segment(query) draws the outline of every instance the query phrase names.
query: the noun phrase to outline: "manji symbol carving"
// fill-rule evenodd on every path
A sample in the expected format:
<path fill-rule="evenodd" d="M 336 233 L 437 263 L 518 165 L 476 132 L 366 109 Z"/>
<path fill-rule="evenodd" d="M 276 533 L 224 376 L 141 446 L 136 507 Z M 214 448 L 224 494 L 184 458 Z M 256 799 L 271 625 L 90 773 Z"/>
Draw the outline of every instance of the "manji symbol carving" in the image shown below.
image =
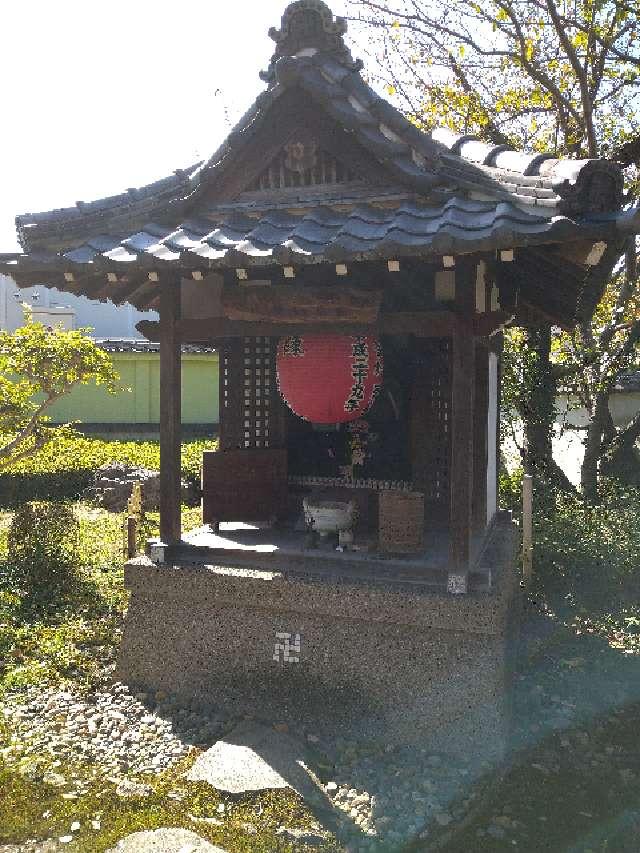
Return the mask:
<path fill-rule="evenodd" d="M 454 594 L 467 594 L 467 577 L 463 574 L 455 574 L 453 573 L 448 575 L 448 581 L 447 588 L 449 593 Z"/>
<path fill-rule="evenodd" d="M 282 633 L 276 632 L 276 641 L 273 657 L 274 662 L 286 662 L 284 663 L 298 662 L 301 649 L 301 641 L 300 634 Z"/>

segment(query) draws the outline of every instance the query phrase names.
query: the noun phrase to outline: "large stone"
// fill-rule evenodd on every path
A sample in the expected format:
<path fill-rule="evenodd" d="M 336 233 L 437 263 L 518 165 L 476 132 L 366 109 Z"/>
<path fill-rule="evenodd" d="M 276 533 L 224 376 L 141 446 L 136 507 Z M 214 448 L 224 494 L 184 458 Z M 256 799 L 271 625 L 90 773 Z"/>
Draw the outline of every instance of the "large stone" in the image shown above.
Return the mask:
<path fill-rule="evenodd" d="M 114 848 L 110 849 L 107 853 L 227 853 L 221 847 L 214 846 L 204 839 L 190 831 L 177 828 L 162 828 L 157 830 L 136 832 L 119 841 Z"/>
<path fill-rule="evenodd" d="M 88 491 L 86 496 L 107 510 L 115 512 L 124 512 L 132 492 L 133 484 L 137 481 L 141 483 L 143 500 L 143 510 L 148 511 L 156 511 L 159 507 L 160 485 L 160 476 L 158 471 L 128 465 L 121 463 L 108 463 L 97 470 L 93 486 Z M 188 483 L 182 482 L 182 501 L 186 503 L 192 503 L 195 499 L 194 489 Z"/>
<path fill-rule="evenodd" d="M 257 723 L 247 721 L 238 725 L 224 739 L 220 740 L 198 758 L 187 774 L 188 781 L 205 781 L 218 790 L 234 794 L 271 789 L 293 788 L 304 796 L 315 786 L 305 768 L 305 746 L 288 735 Z"/>

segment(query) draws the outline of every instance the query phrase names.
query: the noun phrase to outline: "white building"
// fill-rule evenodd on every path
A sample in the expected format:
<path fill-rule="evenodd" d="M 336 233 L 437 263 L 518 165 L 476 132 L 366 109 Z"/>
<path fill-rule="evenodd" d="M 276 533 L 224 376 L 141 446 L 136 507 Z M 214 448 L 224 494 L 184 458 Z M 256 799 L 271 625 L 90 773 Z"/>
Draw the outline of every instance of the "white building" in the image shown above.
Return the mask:
<path fill-rule="evenodd" d="M 65 328 L 88 328 L 92 336 L 105 339 L 128 339 L 141 337 L 135 326 L 142 319 L 157 319 L 155 312 L 140 312 L 129 304 L 117 306 L 110 302 L 101 303 L 43 286 L 36 286 L 19 290 L 10 277 L 0 274 L 0 329 L 12 331 L 24 324 L 24 315 L 23 304 L 31 306 L 34 320 L 39 321 L 47 325 L 61 325 Z"/>

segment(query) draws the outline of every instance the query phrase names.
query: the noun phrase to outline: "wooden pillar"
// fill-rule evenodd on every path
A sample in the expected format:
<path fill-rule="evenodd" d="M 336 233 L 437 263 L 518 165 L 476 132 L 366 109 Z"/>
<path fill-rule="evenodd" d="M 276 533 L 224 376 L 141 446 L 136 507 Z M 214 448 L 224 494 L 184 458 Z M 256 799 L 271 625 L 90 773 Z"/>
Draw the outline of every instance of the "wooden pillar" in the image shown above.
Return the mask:
<path fill-rule="evenodd" d="M 452 339 L 451 406 L 451 454 L 450 477 L 450 546 L 448 590 L 453 593 L 466 593 L 470 558 L 470 544 L 472 529 L 473 461 L 473 432 L 475 365 L 475 343 L 470 323 L 460 319 L 456 325 Z"/>
<path fill-rule="evenodd" d="M 473 431 L 473 491 L 472 502 L 473 530 L 478 533 L 482 532 L 487 524 L 487 480 L 488 446 L 489 377 L 489 355 L 487 343 L 483 339 L 476 342 L 475 359 L 474 422 Z"/>
<path fill-rule="evenodd" d="M 492 337 L 489 344 L 489 403 L 487 432 L 488 436 L 487 485 L 487 523 L 490 523 L 498 509 L 499 479 L 500 455 L 501 451 L 500 440 L 501 363 L 503 337 L 501 333 Z"/>
<path fill-rule="evenodd" d="M 163 544 L 169 545 L 180 541 L 181 534 L 181 345 L 178 329 L 181 308 L 180 297 L 181 278 L 173 276 L 160 281 L 160 538 Z"/>

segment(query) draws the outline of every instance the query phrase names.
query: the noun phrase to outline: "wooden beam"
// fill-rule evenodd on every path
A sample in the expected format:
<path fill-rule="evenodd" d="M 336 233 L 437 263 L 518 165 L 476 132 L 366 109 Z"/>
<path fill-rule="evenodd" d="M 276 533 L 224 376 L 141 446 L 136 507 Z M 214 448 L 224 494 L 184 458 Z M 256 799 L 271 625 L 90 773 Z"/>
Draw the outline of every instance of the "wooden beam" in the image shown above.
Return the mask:
<path fill-rule="evenodd" d="M 123 275 L 114 282 L 111 282 L 105 279 L 99 289 L 94 293 L 94 298 L 103 299 L 107 299 L 117 305 L 128 301 L 129 296 L 144 283 L 148 283 L 146 276 L 139 272 L 137 273 L 129 273 Z"/>
<path fill-rule="evenodd" d="M 181 541 L 181 471 L 180 462 L 181 440 L 181 344 L 179 332 L 181 278 L 164 278 L 160 284 L 160 446 L 160 537 L 163 544 L 169 545 Z"/>
<path fill-rule="evenodd" d="M 451 442 L 450 483 L 450 563 L 448 588 L 451 593 L 466 593 L 468 586 L 468 577 L 470 558 L 470 543 L 472 528 L 473 438 L 474 388 L 475 382 L 475 342 L 470 324 L 458 320 L 452 340 Z"/>
<path fill-rule="evenodd" d="M 182 342 L 202 342 L 220 339 L 247 336 L 279 337 L 294 334 L 320 334 L 329 332 L 337 334 L 411 334 L 421 337 L 448 337 L 452 335 L 457 315 L 447 311 L 435 311 L 431 312 L 410 312 L 381 315 L 375 324 L 338 323 L 332 322 L 297 324 L 234 321 L 218 317 L 183 320 L 178 324 Z M 159 340 L 159 323 L 152 321 L 140 321 L 136 327 L 146 339 L 153 341 Z"/>
<path fill-rule="evenodd" d="M 490 337 L 503 330 L 504 327 L 512 322 L 515 316 L 514 312 L 496 310 L 476 315 L 473 319 L 473 327 L 474 335 L 481 338 Z"/>
<path fill-rule="evenodd" d="M 597 264 L 602 257 L 607 246 L 605 242 L 601 241 L 595 242 L 591 240 L 584 240 L 564 243 L 554 248 L 557 255 L 572 262 L 574 264 L 588 266 L 593 266 Z"/>

